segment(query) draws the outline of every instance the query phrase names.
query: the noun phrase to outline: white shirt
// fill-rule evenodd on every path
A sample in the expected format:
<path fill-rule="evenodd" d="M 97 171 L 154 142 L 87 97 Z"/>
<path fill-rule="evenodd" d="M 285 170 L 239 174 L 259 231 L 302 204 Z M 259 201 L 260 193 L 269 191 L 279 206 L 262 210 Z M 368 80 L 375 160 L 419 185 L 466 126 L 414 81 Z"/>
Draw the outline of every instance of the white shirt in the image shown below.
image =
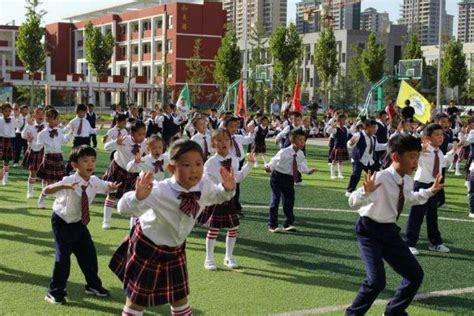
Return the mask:
<path fill-rule="evenodd" d="M 66 223 L 75 223 L 81 220 L 82 211 L 81 204 L 82 190 L 81 186 L 87 185 L 86 193 L 88 197 L 89 209 L 97 193 L 102 194 L 108 194 L 110 182 L 106 182 L 95 176 L 91 176 L 87 183 L 77 172 L 73 175 L 65 177 L 55 185 L 59 185 L 70 184 L 79 181 L 81 182 L 73 189 L 67 189 L 61 190 L 52 195 L 56 196 L 52 207 L 54 213 L 63 219 Z"/>
<path fill-rule="evenodd" d="M 165 120 L 165 116 L 172 119 L 175 125 L 180 125 L 182 121 L 181 122 L 181 117 L 172 115 L 172 113 L 168 114 L 164 114 L 156 118 L 156 121 L 155 121 L 159 128 L 162 129 L 163 127 L 163 121 Z"/>
<path fill-rule="evenodd" d="M 366 144 L 366 147 L 359 161 L 365 166 L 372 165 L 374 164 L 374 155 L 376 151 L 381 151 L 386 150 L 387 146 L 387 143 L 383 144 L 377 143 L 376 139 L 375 135 L 374 135 L 370 137 L 364 132 L 366 131 L 363 131 L 356 133 L 353 135 L 357 137 L 357 141 L 352 145 L 350 143 L 350 139 L 347 143 L 347 147 L 352 150 L 357 144 L 360 139 L 361 135 L 365 137 Z M 372 138 L 372 143 L 376 142 L 375 143 L 375 147 L 370 155 L 370 147 L 371 142 L 370 138 Z M 351 162 L 354 162 L 352 158 L 351 157 Z"/>
<path fill-rule="evenodd" d="M 134 159 L 127 164 L 126 170 L 131 173 L 140 173 L 141 176 L 145 172 L 150 171 L 154 173 L 154 181 L 160 181 L 164 179 L 165 175 L 164 171 L 166 170 L 169 163 L 169 157 L 167 153 L 162 154 L 156 160 L 150 153 L 142 158 L 140 163 L 136 163 Z M 163 171 L 159 170 L 156 173 L 154 163 L 157 161 L 162 161 L 163 163 L 162 167 Z"/>
<path fill-rule="evenodd" d="M 186 105 L 180 106 L 182 105 L 178 105 L 177 109 L 182 121 L 188 120 L 190 112 L 190 111 Z"/>
<path fill-rule="evenodd" d="M 192 136 L 191 140 L 199 144 L 203 151 L 203 153 L 205 153 L 205 149 L 204 142 L 206 142 L 209 155 L 212 155 L 210 154 L 214 153 L 214 148 L 212 148 L 211 143 L 211 136 L 209 133 L 203 134 L 198 132 L 193 136 Z M 204 139 L 205 136 L 205 141 Z"/>
<path fill-rule="evenodd" d="M 282 103 L 281 109 L 281 113 L 283 113 L 288 110 L 289 110 L 290 104 L 291 106 L 291 100 L 290 102 L 286 101 Z"/>
<path fill-rule="evenodd" d="M 27 120 L 28 116 L 24 116 L 20 114 L 16 119 L 16 133 L 21 133 L 26 127 L 28 125 Z"/>
<path fill-rule="evenodd" d="M 221 162 L 228 159 L 232 159 L 232 167 L 234 174 L 235 181 L 238 183 L 242 182 L 244 178 L 248 176 L 254 165 L 254 163 L 246 163 L 239 172 L 239 161 L 237 158 L 233 157 L 229 154 L 225 157 L 223 157 L 216 153 L 211 157 L 207 160 L 204 166 L 204 174 L 216 184 L 222 183 L 222 178 L 220 172 Z"/>
<path fill-rule="evenodd" d="M 132 149 L 134 148 L 135 143 L 132 139 L 131 136 L 127 136 L 124 140 L 124 145 L 118 145 L 116 140 L 109 141 L 104 145 L 104 149 L 109 152 L 116 150 L 114 154 L 114 159 L 117 164 L 126 171 L 127 164 L 131 161 L 135 159 L 135 154 L 132 153 Z M 139 144 L 139 151 L 142 155 L 145 150 L 146 146 L 146 139 Z"/>
<path fill-rule="evenodd" d="M 10 116 L 10 123 L 6 123 L 4 116 L 0 117 L 0 137 L 11 138 L 16 138 L 15 131 L 17 127 L 17 122 L 14 116 Z"/>
<path fill-rule="evenodd" d="M 53 129 L 48 127 L 48 128 L 41 131 L 38 135 L 38 145 L 44 146 L 45 154 L 52 153 L 62 153 L 62 148 L 61 150 L 62 145 L 67 144 L 71 139 L 71 134 L 65 134 L 62 129 L 58 128 L 53 128 L 58 131 L 58 135 L 54 137 L 50 137 L 50 133 Z"/>
<path fill-rule="evenodd" d="M 288 137 L 288 136 L 292 129 L 296 129 L 299 128 L 299 127 L 287 125 L 282 131 L 278 133 L 275 140 L 278 142 L 282 140 L 284 138 Z"/>
<path fill-rule="evenodd" d="M 391 166 L 376 174 L 376 184 L 382 184 L 374 192 L 366 193 L 362 187 L 351 193 L 348 202 L 352 208 L 360 207 L 358 211 L 360 216 L 368 217 L 378 223 L 395 223 L 398 215 L 397 210 L 399 194 L 400 191 L 399 186 L 403 181 L 403 190 L 405 202 L 405 206 L 422 204 L 426 203 L 429 198 L 435 194 L 429 189 L 421 189 L 417 192 L 413 191 L 413 180 L 408 174 L 402 178 L 394 168 Z"/>
<path fill-rule="evenodd" d="M 114 127 L 108 130 L 106 134 L 107 135 L 107 139 L 108 141 L 117 139 L 119 134 L 119 130 L 120 130 L 120 135 L 124 137 L 128 136 L 129 134 L 126 128 L 119 129 L 116 125 Z"/>
<path fill-rule="evenodd" d="M 295 151 L 292 145 L 287 147 L 279 150 L 275 156 L 266 165 L 266 167 L 269 167 L 272 171 L 276 171 L 280 173 L 293 176 L 293 162 L 294 154 L 296 153 L 296 161 L 297 161 L 298 171 L 302 173 L 308 174 L 312 170 L 307 166 L 307 162 L 303 152 L 301 150 Z"/>
<path fill-rule="evenodd" d="M 136 199 L 135 191 L 128 192 L 119 200 L 117 209 L 120 214 L 129 215 L 139 217 L 141 227 L 145 236 L 157 245 L 164 245 L 170 247 L 176 247 L 182 245 L 194 226 L 198 216 L 206 206 L 220 204 L 231 199 L 235 191 L 226 192 L 222 184 L 215 185 L 209 179 L 204 178 L 195 186 L 188 190 L 180 186 L 176 181 L 174 176 L 154 184 L 152 191 L 148 197 L 140 201 Z M 198 202 L 200 209 L 195 218 L 187 215 L 179 209 L 181 201 L 177 197 L 182 192 L 194 192 L 196 191 L 201 192 L 201 196 Z"/>
<path fill-rule="evenodd" d="M 244 159 L 245 157 L 245 152 L 243 146 L 245 144 L 249 144 L 253 143 L 255 136 L 255 134 L 248 134 L 247 136 L 235 134 L 231 136 L 231 141 L 230 154 L 234 157 L 236 157 L 239 161 Z M 234 139 L 237 144 L 237 146 L 240 150 L 240 156 L 237 156 L 234 144 Z"/>
<path fill-rule="evenodd" d="M 72 130 L 73 132 L 74 137 L 89 137 L 93 130 L 89 122 L 85 117 L 82 119 L 76 117 L 70 121 L 66 128 L 68 131 Z M 78 131 L 81 120 L 82 120 L 82 129 L 80 134 L 78 134 Z M 94 132 L 95 134 L 95 130 L 94 128 Z"/>
<path fill-rule="evenodd" d="M 38 143 L 38 135 L 39 135 L 38 131 L 37 126 L 42 126 L 44 127 L 40 130 L 42 131 L 46 129 L 47 129 L 47 123 L 43 122 L 40 124 L 31 125 L 27 124 L 21 134 L 21 137 L 26 140 L 28 137 L 28 133 L 29 135 L 30 133 L 33 138 L 29 145 L 33 151 L 39 151 L 43 148 L 42 144 Z"/>
<path fill-rule="evenodd" d="M 428 145 L 427 150 L 421 152 L 420 157 L 418 163 L 418 167 L 416 171 L 414 176 L 414 180 L 425 184 L 434 183 L 435 179 L 432 174 L 434 168 L 435 150 L 437 150 L 437 154 L 439 158 L 439 169 L 438 174 L 442 175 L 442 168 L 447 166 L 453 161 L 454 157 L 454 152 L 450 151 L 444 156 L 442 152 L 438 147 L 437 149 L 430 145 Z"/>

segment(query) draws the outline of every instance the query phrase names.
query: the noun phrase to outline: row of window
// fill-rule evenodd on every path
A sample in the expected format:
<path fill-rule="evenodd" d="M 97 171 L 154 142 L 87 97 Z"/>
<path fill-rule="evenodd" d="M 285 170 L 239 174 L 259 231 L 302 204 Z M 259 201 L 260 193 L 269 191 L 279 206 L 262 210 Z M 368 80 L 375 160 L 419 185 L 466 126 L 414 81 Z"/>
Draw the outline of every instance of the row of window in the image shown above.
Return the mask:
<path fill-rule="evenodd" d="M 143 31 L 147 31 L 151 29 L 151 20 L 147 20 L 142 22 L 141 21 L 142 25 Z M 174 20 L 173 15 L 168 15 L 168 26 L 167 24 L 168 29 L 173 29 L 174 25 Z M 139 32 L 139 23 L 141 22 L 134 22 L 130 24 L 133 33 Z M 121 34 L 127 34 L 127 24 L 119 24 L 119 29 Z M 160 18 L 156 20 L 156 28 L 159 29 L 163 27 L 163 20 Z"/>
<path fill-rule="evenodd" d="M 142 52 L 145 54 L 151 53 L 151 45 L 150 43 L 146 43 L 142 45 Z M 167 40 L 167 52 L 170 53 L 173 51 L 173 40 Z M 160 41 L 156 43 L 156 52 L 158 53 L 162 53 L 163 47 L 163 43 Z M 131 49 L 133 55 L 137 55 L 139 53 L 139 49 L 138 45 L 132 45 Z M 127 54 L 127 46 L 120 46 L 120 50 L 121 56 L 126 56 Z"/>

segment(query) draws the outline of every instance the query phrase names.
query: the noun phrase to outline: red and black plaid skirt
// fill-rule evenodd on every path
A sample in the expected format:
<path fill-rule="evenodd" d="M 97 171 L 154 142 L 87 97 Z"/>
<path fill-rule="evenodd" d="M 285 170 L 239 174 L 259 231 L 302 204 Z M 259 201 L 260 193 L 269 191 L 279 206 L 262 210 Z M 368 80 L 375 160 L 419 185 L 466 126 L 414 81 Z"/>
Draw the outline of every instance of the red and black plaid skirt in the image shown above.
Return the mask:
<path fill-rule="evenodd" d="M 139 174 L 137 173 L 130 173 L 125 170 L 118 165 L 114 159 L 110 164 L 103 177 L 103 180 L 113 182 L 117 182 L 122 184 L 114 194 L 115 197 L 120 198 L 122 197 L 124 193 L 134 190 L 135 186 L 136 180 Z"/>
<path fill-rule="evenodd" d="M 114 272 L 123 283 L 124 289 L 128 298 L 135 304 L 146 307 L 161 305 L 174 302 L 183 299 L 189 295 L 188 273 L 187 273 L 185 249 L 185 242 L 182 246 L 176 247 L 158 246 L 145 236 L 139 223 L 136 223 L 130 234 L 122 243 L 113 255 L 108 267 Z"/>
<path fill-rule="evenodd" d="M 38 170 L 37 177 L 45 181 L 50 182 L 57 182 L 61 180 L 66 174 L 65 166 L 62 155 L 61 153 L 49 153 L 45 154 L 41 163 Z"/>
<path fill-rule="evenodd" d="M 2 155 L 2 160 L 7 162 L 12 160 L 13 158 L 13 142 L 14 138 L 3 137 L 2 146 L 2 151 L 1 149 Z"/>
<path fill-rule="evenodd" d="M 198 223 L 206 227 L 213 228 L 231 228 L 239 226 L 240 224 L 238 213 L 238 210 L 233 197 L 231 200 L 218 205 L 213 205 L 205 208 L 197 219 Z"/>
<path fill-rule="evenodd" d="M 462 161 L 467 160 L 469 159 L 470 151 L 470 144 L 469 146 L 465 146 L 461 148 L 458 159 L 458 161 Z"/>
<path fill-rule="evenodd" d="M 32 171 L 38 171 L 38 170 L 43 159 L 44 153 L 44 148 L 39 151 L 35 151 L 30 148 L 29 147 L 25 154 L 22 162 L 22 166 L 26 169 Z"/>
<path fill-rule="evenodd" d="M 254 153 L 266 153 L 266 146 L 265 142 L 261 143 L 253 143 L 251 149 Z"/>
<path fill-rule="evenodd" d="M 331 157 L 330 157 L 333 162 L 338 162 L 347 161 L 349 158 L 349 156 L 347 148 L 345 147 L 342 148 L 334 147 L 331 152 Z"/>

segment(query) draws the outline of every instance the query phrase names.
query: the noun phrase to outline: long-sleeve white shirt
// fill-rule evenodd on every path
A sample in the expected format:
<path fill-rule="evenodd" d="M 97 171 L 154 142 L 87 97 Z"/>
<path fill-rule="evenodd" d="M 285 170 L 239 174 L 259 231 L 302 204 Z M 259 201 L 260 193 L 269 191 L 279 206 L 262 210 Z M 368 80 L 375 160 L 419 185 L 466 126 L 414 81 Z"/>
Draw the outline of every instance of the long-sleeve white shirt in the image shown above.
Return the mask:
<path fill-rule="evenodd" d="M 233 170 L 236 183 L 242 182 L 244 178 L 248 176 L 254 165 L 254 163 L 249 162 L 244 165 L 239 172 L 239 161 L 237 158 L 233 157 L 229 154 L 225 157 L 223 157 L 216 153 L 211 157 L 207 160 L 204 166 L 204 174 L 216 184 L 221 183 L 222 179 L 220 172 L 221 162 L 228 159 L 232 159 L 232 163 L 231 165 Z"/>
<path fill-rule="evenodd" d="M 290 146 L 279 150 L 275 156 L 266 164 L 266 167 L 269 167 L 272 171 L 276 171 L 284 174 L 293 176 L 293 161 L 294 155 L 296 152 L 296 159 L 299 172 L 309 174 L 311 170 L 307 165 L 307 162 L 304 154 L 301 150 L 295 151 L 293 147 L 294 146 Z"/>
<path fill-rule="evenodd" d="M 68 131 L 72 130 L 73 132 L 73 136 L 76 137 L 89 137 L 92 132 L 96 133 L 95 129 L 92 129 L 92 128 L 89 122 L 85 117 L 83 118 L 75 117 L 75 118 L 71 120 L 65 129 Z M 81 121 L 82 119 L 82 129 L 80 134 L 78 134 L 79 128 Z"/>
<path fill-rule="evenodd" d="M 47 129 L 47 123 L 43 122 L 42 123 L 33 125 L 33 124 L 29 125 L 29 124 L 24 128 L 21 134 L 21 137 L 26 140 L 27 139 L 29 134 L 31 134 L 32 138 L 33 138 L 31 142 L 28 144 L 34 152 L 35 151 L 40 151 L 43 147 L 43 145 L 38 142 L 38 135 L 39 135 L 37 126 L 42 126 L 42 127 L 41 131 Z"/>
<path fill-rule="evenodd" d="M 107 136 L 107 141 L 115 140 L 117 139 L 119 135 L 119 131 L 120 131 L 120 135 L 124 137 L 128 136 L 129 134 L 126 128 L 123 128 L 121 129 L 116 126 L 113 126 L 115 127 L 109 129 L 106 134 Z"/>
<path fill-rule="evenodd" d="M 204 142 L 208 143 L 207 144 L 208 153 L 209 155 L 214 153 L 214 148 L 212 148 L 211 143 L 211 135 L 208 133 L 204 134 L 197 132 L 199 133 L 197 133 L 191 137 L 191 140 L 199 144 L 204 154 L 205 150 L 205 147 Z M 205 141 L 204 139 L 205 136 Z"/>
<path fill-rule="evenodd" d="M 182 245 L 194 226 L 197 218 L 204 208 L 211 205 L 220 204 L 231 199 L 235 191 L 226 192 L 222 184 L 215 185 L 211 180 L 204 177 L 198 184 L 188 190 L 179 185 L 174 176 L 159 182 L 155 182 L 152 190 L 148 197 L 140 201 L 136 197 L 135 191 L 128 192 L 119 200 L 117 209 L 120 214 L 139 217 L 141 227 L 145 236 L 157 245 L 164 245 L 170 247 L 176 247 Z M 187 215 L 179 209 L 181 201 L 177 196 L 182 192 L 195 192 L 197 191 L 202 193 L 198 201 L 200 208 L 195 218 Z"/>
<path fill-rule="evenodd" d="M 161 130 L 163 127 L 163 123 L 165 119 L 165 116 L 172 119 L 175 125 L 180 125 L 182 121 L 181 117 L 179 116 L 174 116 L 174 115 L 170 113 L 171 114 L 164 114 L 156 118 L 155 122 Z"/>
<path fill-rule="evenodd" d="M 123 145 L 118 145 L 116 140 L 109 141 L 104 145 L 104 149 L 109 152 L 116 150 L 114 154 L 114 160 L 122 169 L 126 170 L 127 164 L 131 161 L 135 159 L 135 154 L 132 153 L 132 149 L 134 148 L 135 143 L 130 136 L 125 137 Z M 140 154 L 144 153 L 146 146 L 146 142 L 145 140 L 138 144 Z"/>
<path fill-rule="evenodd" d="M 246 145 L 253 143 L 255 136 L 254 132 L 245 136 L 243 135 L 239 135 L 235 134 L 231 136 L 231 145 L 230 154 L 234 157 L 236 157 L 240 162 L 245 156 L 245 152 L 243 147 L 244 143 Z M 234 138 L 240 151 L 240 156 L 237 156 L 237 155 L 234 144 Z"/>
<path fill-rule="evenodd" d="M 25 129 L 28 124 L 27 122 L 28 116 L 24 116 L 20 114 L 17 118 L 16 116 L 16 133 L 20 133 Z"/>
<path fill-rule="evenodd" d="M 164 170 L 165 172 L 169 163 L 169 157 L 167 153 L 161 154 L 156 160 L 150 153 L 142 158 L 140 163 L 136 163 L 134 159 L 127 164 L 126 170 L 131 173 L 140 173 L 141 176 L 144 172 L 148 172 L 150 171 L 154 173 L 154 181 L 160 181 L 164 179 L 165 175 Z M 155 161 L 162 161 L 162 167 L 163 171 L 159 170 L 155 170 Z"/>
<path fill-rule="evenodd" d="M 424 204 L 434 193 L 429 189 L 421 189 L 417 192 L 413 192 L 413 179 L 408 175 L 401 177 L 391 165 L 390 167 L 377 173 L 375 183 L 381 185 L 374 192 L 366 193 L 362 187 L 351 193 L 348 201 L 351 208 L 359 207 L 358 212 L 360 216 L 368 217 L 374 221 L 380 223 L 396 223 L 398 213 L 397 211 L 399 194 L 400 191 L 399 186 L 403 180 L 403 192 L 406 206 Z"/>
<path fill-rule="evenodd" d="M 414 180 L 419 182 L 428 184 L 436 181 L 432 174 L 433 174 L 435 155 L 435 150 L 437 150 L 437 155 L 439 158 L 439 169 L 438 174 L 442 174 L 442 168 L 447 166 L 453 161 L 454 157 L 454 153 L 452 150 L 448 152 L 444 155 L 442 151 L 438 148 L 428 145 L 427 150 L 421 152 L 420 157 L 418 161 L 418 167 L 416 171 L 414 176 Z"/>
<path fill-rule="evenodd" d="M 347 143 L 347 148 L 352 149 L 355 147 L 362 136 L 365 137 L 366 145 L 366 147 L 364 151 L 361 155 L 360 161 L 364 166 L 373 165 L 374 163 L 374 155 L 376 151 L 381 151 L 386 150 L 387 146 L 387 144 L 381 144 L 376 141 L 376 137 L 374 136 L 369 137 L 364 131 L 354 134 L 354 137 L 357 137 L 357 141 L 352 145 L 350 143 L 350 139 Z M 371 139 L 372 137 L 372 142 L 375 142 L 375 147 L 371 154 L 370 152 L 371 148 L 370 149 Z M 352 158 L 350 162 L 354 162 Z"/>
<path fill-rule="evenodd" d="M 0 117 L 0 137 L 10 138 L 14 138 L 16 137 L 15 133 L 17 126 L 17 121 L 13 115 L 9 117 L 11 118 L 9 123 L 6 122 L 4 116 Z"/>
<path fill-rule="evenodd" d="M 53 153 L 62 153 L 61 146 L 67 144 L 71 139 L 71 134 L 65 134 L 62 129 L 58 128 L 52 128 L 48 127 L 39 133 L 38 138 L 38 145 L 42 145 L 45 150 L 44 154 Z M 54 137 L 50 137 L 50 133 L 53 129 L 57 129 L 58 135 Z"/>

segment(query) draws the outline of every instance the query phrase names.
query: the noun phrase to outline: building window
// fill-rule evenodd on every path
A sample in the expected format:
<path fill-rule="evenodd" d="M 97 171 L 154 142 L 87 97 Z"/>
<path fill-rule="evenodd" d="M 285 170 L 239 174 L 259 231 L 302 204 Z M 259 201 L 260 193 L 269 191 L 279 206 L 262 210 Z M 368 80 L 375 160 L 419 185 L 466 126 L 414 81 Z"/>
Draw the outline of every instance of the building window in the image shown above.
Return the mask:
<path fill-rule="evenodd" d="M 146 54 L 150 53 L 150 45 L 148 44 L 144 44 L 146 45 L 143 45 L 142 49 L 144 54 Z"/>
<path fill-rule="evenodd" d="M 133 46 L 133 54 L 136 55 L 138 54 L 138 46 Z"/>
<path fill-rule="evenodd" d="M 170 63 L 166 64 L 166 70 L 168 77 L 168 78 L 172 78 L 172 65 L 173 64 Z"/>
<path fill-rule="evenodd" d="M 133 32 L 135 33 L 139 31 L 139 25 L 138 24 L 134 24 L 133 27 Z"/>
<path fill-rule="evenodd" d="M 161 41 L 157 43 L 157 52 L 160 53 L 162 52 L 163 45 Z"/>
<path fill-rule="evenodd" d="M 173 15 L 169 15 L 168 18 L 168 29 L 173 29 Z"/>
<path fill-rule="evenodd" d="M 173 42 L 172 40 L 168 40 L 167 43 L 167 49 L 170 54 L 173 50 Z"/>
<path fill-rule="evenodd" d="M 340 62 L 345 63 L 346 61 L 346 53 L 342 53 L 342 61 Z"/>
<path fill-rule="evenodd" d="M 120 33 L 122 34 L 126 34 L 127 30 L 127 26 L 126 24 L 124 25 L 120 25 Z"/>
<path fill-rule="evenodd" d="M 126 56 L 127 54 L 127 47 L 125 46 L 121 46 L 120 49 L 121 56 Z"/>
<path fill-rule="evenodd" d="M 157 27 L 157 29 L 161 29 L 163 26 L 163 21 L 161 18 L 156 21 Z"/>
<path fill-rule="evenodd" d="M 145 31 L 149 30 L 151 26 L 150 27 L 150 23 L 149 21 L 145 21 L 144 23 L 143 21 L 143 30 Z"/>

